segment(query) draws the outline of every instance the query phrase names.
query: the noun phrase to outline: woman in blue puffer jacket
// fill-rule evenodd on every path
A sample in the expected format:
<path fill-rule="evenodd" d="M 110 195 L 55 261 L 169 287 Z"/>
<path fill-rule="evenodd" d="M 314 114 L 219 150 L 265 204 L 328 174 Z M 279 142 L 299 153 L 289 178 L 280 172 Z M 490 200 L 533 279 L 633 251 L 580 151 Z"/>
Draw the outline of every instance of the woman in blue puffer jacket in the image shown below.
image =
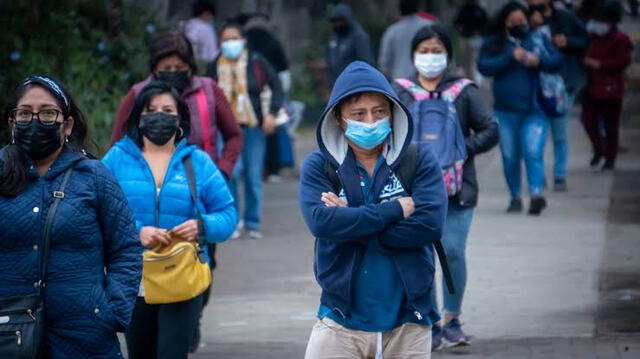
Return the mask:
<path fill-rule="evenodd" d="M 13 358 L 27 346 L 29 332 L 10 328 L 24 320 L 19 318 L 12 324 L 13 316 L 1 302 L 8 297 L 24 298 L 37 292 L 38 285 L 42 288 L 46 328 L 44 334 L 44 357 L 52 359 L 65 358 L 122 358 L 116 331 L 123 331 L 129 323 L 140 279 L 142 246 L 138 240 L 134 221 L 120 186 L 102 163 L 87 156 L 83 149 L 87 130 L 84 118 L 67 91 L 56 81 L 46 76 L 31 76 L 19 85 L 9 111 L 9 127 L 12 143 L 0 150 L 0 326 L 0 358 Z M 52 221 L 46 281 L 42 285 L 38 280 L 39 258 L 43 250 L 42 240 L 55 195 L 60 199 Z M 60 191 L 63 180 L 68 173 L 68 180 L 62 196 L 54 191 Z"/>
<path fill-rule="evenodd" d="M 138 96 L 126 124 L 127 134 L 108 151 L 103 161 L 116 177 L 123 189 L 133 212 L 141 243 L 147 248 L 169 244 L 172 237 L 190 241 L 195 239 L 198 230 L 195 207 L 192 200 L 183 160 L 190 155 L 195 172 L 198 202 L 208 243 L 222 242 L 232 234 L 237 221 L 237 214 L 232 197 L 226 185 L 226 181 L 208 154 L 187 141 L 190 131 L 190 115 L 186 103 L 168 83 L 154 82 L 146 86 Z M 183 302 L 164 304 L 146 304 L 144 298 L 144 290 L 142 286 L 135 307 L 131 325 L 127 330 L 126 335 L 129 358 L 186 358 L 195 331 L 202 306 L 202 294 Z"/>

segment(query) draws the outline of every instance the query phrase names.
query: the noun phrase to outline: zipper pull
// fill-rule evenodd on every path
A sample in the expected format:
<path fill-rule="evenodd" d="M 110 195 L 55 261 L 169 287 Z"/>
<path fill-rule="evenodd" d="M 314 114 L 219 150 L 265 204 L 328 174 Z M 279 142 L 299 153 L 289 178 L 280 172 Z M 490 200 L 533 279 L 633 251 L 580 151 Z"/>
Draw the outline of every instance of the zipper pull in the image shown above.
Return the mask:
<path fill-rule="evenodd" d="M 414 314 L 418 320 L 422 320 L 423 318 L 421 314 L 422 313 L 417 312 L 419 311 L 414 311 Z"/>
<path fill-rule="evenodd" d="M 27 309 L 27 314 L 35 321 L 36 319 L 34 315 L 33 314 L 33 310 L 31 309 Z"/>
<path fill-rule="evenodd" d="M 22 343 L 22 335 L 21 331 L 16 331 L 16 334 L 15 332 L 17 339 L 17 344 L 19 347 Z"/>

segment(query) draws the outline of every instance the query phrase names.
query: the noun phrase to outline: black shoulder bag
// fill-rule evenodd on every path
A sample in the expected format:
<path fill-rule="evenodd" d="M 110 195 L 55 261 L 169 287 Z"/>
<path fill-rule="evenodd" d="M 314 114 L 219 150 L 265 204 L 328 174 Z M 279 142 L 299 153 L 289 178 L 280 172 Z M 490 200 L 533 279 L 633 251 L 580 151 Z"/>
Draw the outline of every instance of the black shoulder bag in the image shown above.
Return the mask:
<path fill-rule="evenodd" d="M 43 293 L 46 283 L 47 266 L 49 257 L 51 229 L 59 203 L 65 196 L 64 191 L 69 179 L 72 170 L 68 169 L 65 173 L 59 190 L 52 193 L 54 200 L 47 214 L 43 235 L 40 242 L 41 254 L 39 259 L 38 280 L 34 285 L 38 288 L 37 293 L 28 295 L 0 298 L 0 358 L 32 359 L 43 357 L 45 317 L 44 314 Z"/>

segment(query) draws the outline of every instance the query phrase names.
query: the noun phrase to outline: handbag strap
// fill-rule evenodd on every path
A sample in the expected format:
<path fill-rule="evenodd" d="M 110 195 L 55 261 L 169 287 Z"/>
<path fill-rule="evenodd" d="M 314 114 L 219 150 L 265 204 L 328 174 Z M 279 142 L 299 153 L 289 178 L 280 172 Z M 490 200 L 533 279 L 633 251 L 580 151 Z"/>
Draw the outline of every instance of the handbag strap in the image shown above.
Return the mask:
<path fill-rule="evenodd" d="M 66 197 L 64 191 L 71 175 L 72 169 L 70 168 L 65 173 L 60 188 L 52 193 L 54 200 L 50 207 L 46 218 L 42 240 L 41 245 L 42 250 L 39 262 L 39 270 L 38 275 L 39 281 L 37 282 L 39 290 L 40 291 L 46 286 L 46 276 L 49 257 L 51 237 L 51 231 L 53 223 L 60 201 Z"/>
<path fill-rule="evenodd" d="M 186 156 L 183 160 L 183 162 L 189 187 L 192 200 L 195 208 L 197 219 L 198 232 L 196 235 L 196 240 L 199 245 L 198 256 L 199 254 L 200 261 L 204 263 L 206 260 L 204 253 L 204 249 L 206 244 L 204 224 L 201 211 L 198 205 L 197 196 L 197 190 L 195 177 L 195 173 L 192 161 L 190 156 Z"/>

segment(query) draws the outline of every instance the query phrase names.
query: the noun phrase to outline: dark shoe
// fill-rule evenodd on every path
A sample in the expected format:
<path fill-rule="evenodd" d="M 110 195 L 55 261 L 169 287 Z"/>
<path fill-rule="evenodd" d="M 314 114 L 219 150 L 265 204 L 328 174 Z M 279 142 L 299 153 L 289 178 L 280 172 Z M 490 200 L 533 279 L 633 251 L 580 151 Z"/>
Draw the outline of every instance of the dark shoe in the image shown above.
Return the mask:
<path fill-rule="evenodd" d="M 542 196 L 531 197 L 530 205 L 528 213 L 531 215 L 539 215 L 542 211 L 547 205 L 546 199 Z"/>
<path fill-rule="evenodd" d="M 557 179 L 555 180 L 554 181 L 554 191 L 557 192 L 566 192 L 568 189 L 567 185 L 566 180 L 562 179 Z"/>
<path fill-rule="evenodd" d="M 608 161 L 602 166 L 601 170 L 604 171 L 608 171 L 616 169 L 614 163 Z"/>
<path fill-rule="evenodd" d="M 460 319 L 454 318 L 442 328 L 443 335 L 446 340 L 450 343 L 450 346 L 461 346 L 470 345 L 473 338 L 469 336 L 462 331 L 461 326 Z"/>
<path fill-rule="evenodd" d="M 509 206 L 507 209 L 507 213 L 521 213 L 523 209 L 522 200 L 518 198 L 512 198 L 510 202 Z"/>
<path fill-rule="evenodd" d="M 598 154 L 595 154 L 592 158 L 590 162 L 590 166 L 593 168 L 597 168 L 600 164 L 603 158 L 603 156 Z"/>

